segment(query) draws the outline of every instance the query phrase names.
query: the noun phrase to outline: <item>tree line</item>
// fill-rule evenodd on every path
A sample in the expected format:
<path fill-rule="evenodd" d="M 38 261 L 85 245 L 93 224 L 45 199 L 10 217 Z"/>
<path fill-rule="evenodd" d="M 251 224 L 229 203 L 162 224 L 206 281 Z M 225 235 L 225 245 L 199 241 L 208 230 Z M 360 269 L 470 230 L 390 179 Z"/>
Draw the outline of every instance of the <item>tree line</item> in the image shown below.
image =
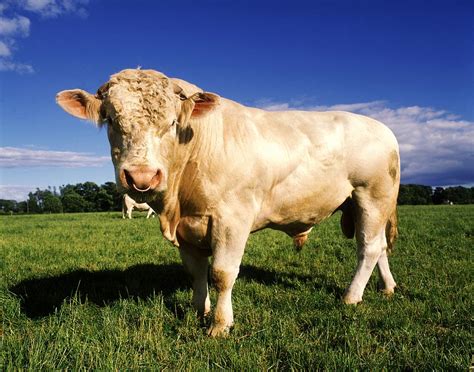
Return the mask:
<path fill-rule="evenodd" d="M 59 187 L 59 192 L 56 187 L 43 190 L 37 188 L 35 192 L 29 192 L 27 200 L 19 202 L 12 200 L 8 200 L 0 199 L 0 213 L 28 213 L 32 214 L 43 213 L 67 213 L 113 211 L 121 210 L 122 200 L 121 194 L 117 190 L 115 182 L 107 182 L 100 186 L 92 182 L 86 182 L 73 185 L 70 184 Z"/>
<path fill-rule="evenodd" d="M 431 186 L 427 186 L 414 184 L 408 184 L 404 185 L 400 185 L 400 189 L 398 197 L 398 205 L 418 205 L 441 204 L 474 204 L 474 187 L 467 188 L 462 186 L 446 187 L 447 188 L 440 187 L 432 188 Z"/>
<path fill-rule="evenodd" d="M 67 185 L 59 187 L 59 192 L 56 187 L 43 190 L 38 188 L 35 192 L 30 192 L 27 200 L 19 202 L 12 200 L 0 199 L 0 214 L 11 213 L 28 213 L 32 214 L 45 213 L 66 213 L 116 211 L 121 210 L 122 198 L 114 182 L 107 182 L 100 186 L 92 182 L 86 182 L 73 185 Z M 413 184 L 401 185 L 398 200 L 399 205 L 459 204 L 474 204 L 474 187 L 468 188 L 460 186 L 444 188 Z"/>

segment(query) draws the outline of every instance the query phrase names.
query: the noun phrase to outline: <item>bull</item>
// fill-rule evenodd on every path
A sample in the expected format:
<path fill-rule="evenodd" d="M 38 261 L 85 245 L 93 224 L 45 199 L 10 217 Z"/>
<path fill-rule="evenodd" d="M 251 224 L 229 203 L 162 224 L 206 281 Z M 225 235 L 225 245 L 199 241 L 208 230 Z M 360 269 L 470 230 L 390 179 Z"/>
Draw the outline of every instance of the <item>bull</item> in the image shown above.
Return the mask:
<path fill-rule="evenodd" d="M 312 227 L 337 211 L 342 210 L 341 227 L 346 237 L 356 237 L 358 263 L 352 280 L 342 298 L 347 305 L 361 302 L 364 290 L 373 270 L 377 265 L 383 292 L 393 294 L 396 284 L 390 270 L 387 254 L 394 244 L 397 234 L 396 205 L 400 179 L 399 147 L 395 136 L 385 125 L 371 118 L 346 112 L 309 112 L 301 111 L 271 112 L 246 106 L 205 91 L 183 80 L 172 78 L 153 70 L 128 69 L 115 74 L 94 94 L 78 89 L 61 91 L 57 96 L 57 103 L 71 115 L 106 127 L 118 188 L 138 201 L 148 203 L 159 215 L 161 231 L 164 237 L 178 247 L 183 264 L 192 277 L 193 305 L 201 317 L 211 312 L 208 285 L 208 271 L 217 291 L 217 301 L 208 335 L 225 336 L 234 322 L 231 295 L 249 234 L 265 228 L 280 230 L 292 237 L 297 248 L 303 245 Z"/>

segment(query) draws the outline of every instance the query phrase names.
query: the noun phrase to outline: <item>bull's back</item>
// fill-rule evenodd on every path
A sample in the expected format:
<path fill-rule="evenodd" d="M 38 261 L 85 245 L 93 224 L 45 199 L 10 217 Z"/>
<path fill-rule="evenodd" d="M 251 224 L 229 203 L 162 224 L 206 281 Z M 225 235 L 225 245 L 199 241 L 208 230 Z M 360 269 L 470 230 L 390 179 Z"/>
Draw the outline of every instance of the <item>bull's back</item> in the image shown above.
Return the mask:
<path fill-rule="evenodd" d="M 272 112 L 266 114 L 266 119 L 260 123 L 266 139 L 282 144 L 281 153 L 287 152 L 295 154 L 279 160 L 297 162 L 304 170 L 305 166 L 310 173 L 306 176 L 318 184 L 326 185 L 324 178 L 335 180 L 343 176 L 353 183 L 364 182 L 375 176 L 380 167 L 386 168 L 387 163 L 393 163 L 395 157 L 399 158 L 399 150 L 397 141 L 391 130 L 380 122 L 368 117 L 352 113 L 336 111 L 322 112 L 288 111 L 290 112 Z"/>

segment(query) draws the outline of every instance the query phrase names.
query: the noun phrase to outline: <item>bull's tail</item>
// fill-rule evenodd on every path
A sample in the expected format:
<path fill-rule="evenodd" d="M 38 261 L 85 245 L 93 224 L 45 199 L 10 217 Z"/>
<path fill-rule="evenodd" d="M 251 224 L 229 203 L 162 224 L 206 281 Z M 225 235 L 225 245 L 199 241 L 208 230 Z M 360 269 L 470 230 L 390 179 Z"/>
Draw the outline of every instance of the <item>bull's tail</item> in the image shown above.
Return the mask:
<path fill-rule="evenodd" d="M 355 234 L 355 223 L 354 210 L 354 206 L 352 198 L 348 197 L 344 202 L 334 213 L 339 210 L 343 211 L 342 212 L 340 223 L 341 229 L 343 233 L 348 239 L 352 239 Z"/>
<path fill-rule="evenodd" d="M 393 250 L 395 243 L 396 240 L 398 236 L 398 226 L 397 209 L 395 205 L 391 213 L 387 222 L 385 231 L 387 244 L 387 252 L 389 253 Z"/>
<path fill-rule="evenodd" d="M 343 211 L 340 222 L 342 231 L 345 236 L 350 239 L 354 237 L 355 233 L 355 221 L 354 204 L 353 199 L 349 198 L 337 209 Z M 392 210 L 387 221 L 386 225 L 385 230 L 387 245 L 387 250 L 389 253 L 393 250 L 396 240 L 398 236 L 397 213 L 397 209 L 395 204 Z"/>

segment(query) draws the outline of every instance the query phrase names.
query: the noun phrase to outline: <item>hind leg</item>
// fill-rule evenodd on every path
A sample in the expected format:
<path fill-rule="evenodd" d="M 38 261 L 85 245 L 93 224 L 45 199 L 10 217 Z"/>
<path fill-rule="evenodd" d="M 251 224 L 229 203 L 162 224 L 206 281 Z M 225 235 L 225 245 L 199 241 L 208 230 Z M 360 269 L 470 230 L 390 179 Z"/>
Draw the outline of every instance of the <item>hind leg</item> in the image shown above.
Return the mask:
<path fill-rule="evenodd" d="M 354 276 L 349 287 L 344 294 L 343 301 L 347 304 L 355 304 L 362 301 L 363 292 L 377 263 L 382 252 L 382 248 L 385 241 L 385 237 L 383 229 L 371 239 L 366 239 L 358 243 L 358 265 Z"/>
<path fill-rule="evenodd" d="M 384 279 L 387 278 L 388 261 L 381 256 L 386 249 L 387 245 L 385 233 L 385 229 L 387 218 L 384 206 L 383 200 L 372 200 L 370 193 L 363 191 L 355 192 L 355 214 L 356 232 L 358 263 L 355 274 L 350 285 L 347 289 L 342 300 L 347 304 L 355 304 L 362 301 L 363 292 L 372 273 L 375 267 L 382 257 L 381 264 Z"/>
<path fill-rule="evenodd" d="M 380 279 L 379 283 L 379 287 L 385 295 L 390 295 L 394 293 L 394 288 L 396 287 L 396 283 L 393 277 L 389 267 L 388 258 L 386 249 L 384 249 L 381 254 L 377 263 Z"/>

